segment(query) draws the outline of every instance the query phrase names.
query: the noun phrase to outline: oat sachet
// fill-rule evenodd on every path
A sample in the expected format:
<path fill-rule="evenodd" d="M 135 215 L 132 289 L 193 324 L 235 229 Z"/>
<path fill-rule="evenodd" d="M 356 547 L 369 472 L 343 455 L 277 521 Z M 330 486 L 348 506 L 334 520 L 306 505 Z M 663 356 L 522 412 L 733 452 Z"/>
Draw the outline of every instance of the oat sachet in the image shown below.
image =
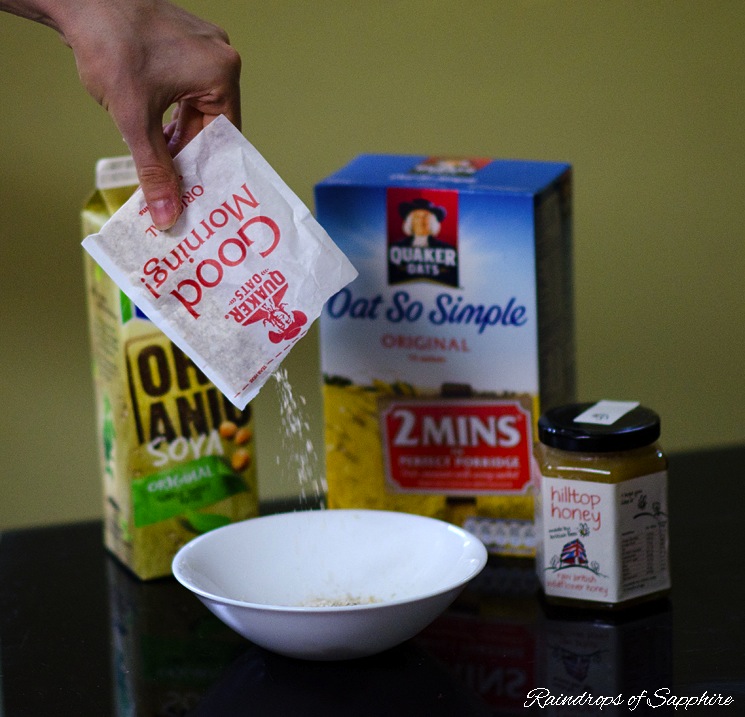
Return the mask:
<path fill-rule="evenodd" d="M 308 210 L 252 145 L 225 117 L 220 117 L 207 126 L 174 160 L 182 179 L 182 213 L 172 230 L 158 231 L 154 226 L 140 188 L 99 231 L 83 240 L 83 247 L 138 307 L 179 347 L 236 407 L 243 409 L 314 321 L 329 298 L 357 276 L 357 272 Z"/>

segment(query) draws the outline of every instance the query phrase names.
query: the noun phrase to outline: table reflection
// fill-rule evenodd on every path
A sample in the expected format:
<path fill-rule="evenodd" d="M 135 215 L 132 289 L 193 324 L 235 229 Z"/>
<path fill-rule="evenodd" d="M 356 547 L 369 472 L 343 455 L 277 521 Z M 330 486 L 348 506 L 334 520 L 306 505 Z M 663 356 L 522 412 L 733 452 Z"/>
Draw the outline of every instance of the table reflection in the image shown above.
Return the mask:
<path fill-rule="evenodd" d="M 111 633 L 111 654 L 116 717 L 133 717 L 137 715 L 168 717 L 187 714 L 190 709 L 197 705 L 205 692 L 246 648 L 245 640 L 224 626 L 195 599 L 184 599 L 184 589 L 172 579 L 148 583 L 139 581 L 113 559 L 109 558 L 106 565 Z"/>
<path fill-rule="evenodd" d="M 330 717 L 369 717 L 392 716 L 453 717 L 457 715 L 487 716 L 493 713 L 444 666 L 416 644 L 410 642 L 377 656 L 335 663 L 300 661 L 282 657 L 257 648 L 247 651 L 222 677 L 190 714 L 201 717 L 252 715 L 324 715 Z"/>
<path fill-rule="evenodd" d="M 537 582 L 532 561 L 508 561 L 492 559 L 486 569 L 450 610 L 416 639 L 447 664 L 454 673 L 498 715 L 525 714 L 526 695 L 534 688 L 546 688 L 551 694 L 580 695 L 586 692 L 596 695 L 637 694 L 651 686 L 668 685 L 672 682 L 672 612 L 669 602 L 662 601 L 618 614 L 552 607 L 537 598 Z M 574 715 L 571 710 L 548 707 L 541 709 L 536 703 L 535 708 L 543 714 Z M 577 714 L 587 714 L 587 707 L 578 707 Z M 636 713 L 645 714 L 641 705 Z"/>
<path fill-rule="evenodd" d="M 543 687 L 555 694 L 629 694 L 672 682 L 672 610 L 666 601 L 617 616 L 549 607 L 539 600 L 532 560 L 491 559 L 485 570 L 474 580 L 449 610 L 415 638 L 378 656 L 341 662 L 314 662 L 288 659 L 252 645 L 219 622 L 201 603 L 173 580 L 142 584 L 112 559 L 107 565 L 117 717 L 144 715 L 322 715 L 460 717 L 490 715 L 573 715 L 569 707 L 525 709 L 526 697 L 532 688 Z M 578 707 L 576 714 L 587 714 L 587 707 Z"/>
<path fill-rule="evenodd" d="M 541 663 L 540 683 L 555 693 L 578 695 L 588 692 L 597 695 L 638 695 L 643 691 L 671 685 L 673 681 L 672 638 L 672 612 L 668 603 L 664 602 L 624 616 L 587 619 L 565 612 L 548 610 L 544 615 L 538 647 Z M 636 712 L 643 715 L 651 706 L 640 705 Z"/>
<path fill-rule="evenodd" d="M 526 693 L 537 681 L 536 650 L 540 608 L 535 597 L 537 585 L 532 560 L 499 560 L 492 557 L 484 570 L 470 585 L 451 609 L 419 635 L 415 640 L 435 655 L 497 715 L 509 715 L 522 712 Z"/>

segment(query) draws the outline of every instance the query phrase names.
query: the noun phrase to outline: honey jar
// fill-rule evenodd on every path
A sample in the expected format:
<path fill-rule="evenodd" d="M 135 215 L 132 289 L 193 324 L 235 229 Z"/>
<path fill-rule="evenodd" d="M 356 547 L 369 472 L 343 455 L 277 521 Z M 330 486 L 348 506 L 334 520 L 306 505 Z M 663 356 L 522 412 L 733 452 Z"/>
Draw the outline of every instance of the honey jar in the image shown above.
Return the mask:
<path fill-rule="evenodd" d="M 660 435 L 660 418 L 655 412 L 635 402 L 623 401 L 601 401 L 596 403 L 572 404 L 549 409 L 539 420 L 535 483 L 536 500 L 537 572 L 546 599 L 551 603 L 600 608 L 620 608 L 663 596 L 670 588 L 667 483 L 667 460 L 657 441 Z"/>

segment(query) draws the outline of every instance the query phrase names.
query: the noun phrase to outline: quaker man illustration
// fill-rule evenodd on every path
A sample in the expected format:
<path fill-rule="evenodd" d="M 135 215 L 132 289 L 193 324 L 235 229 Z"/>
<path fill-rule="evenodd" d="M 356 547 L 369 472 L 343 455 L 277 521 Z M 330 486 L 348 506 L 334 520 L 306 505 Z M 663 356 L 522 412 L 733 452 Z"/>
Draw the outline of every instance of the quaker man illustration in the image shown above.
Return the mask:
<path fill-rule="evenodd" d="M 450 286 L 458 286 L 457 250 L 454 246 L 437 238 L 441 230 L 441 225 L 447 214 L 446 209 L 422 197 L 400 203 L 398 210 L 403 221 L 402 226 L 403 237 L 398 240 L 391 246 L 389 268 L 389 283 L 393 284 L 412 279 L 431 279 Z"/>

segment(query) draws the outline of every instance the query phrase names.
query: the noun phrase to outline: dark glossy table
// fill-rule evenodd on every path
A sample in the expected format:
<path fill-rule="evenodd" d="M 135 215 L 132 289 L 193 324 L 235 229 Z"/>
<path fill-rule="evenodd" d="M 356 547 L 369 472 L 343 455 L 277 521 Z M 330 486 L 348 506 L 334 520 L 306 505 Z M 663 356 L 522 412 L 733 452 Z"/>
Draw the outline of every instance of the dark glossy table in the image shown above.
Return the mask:
<path fill-rule="evenodd" d="M 549 609 L 537 597 L 532 561 L 494 560 L 446 614 L 413 640 L 375 657 L 336 663 L 301 662 L 274 655 L 235 636 L 172 578 L 142 584 L 103 550 L 99 522 L 0 533 L 0 717 L 95 716 L 247 715 L 349 717 L 512 715 L 674 714 L 745 715 L 745 569 L 737 556 L 745 497 L 745 447 L 672 455 L 670 463 L 670 496 L 673 591 L 671 599 L 616 618 Z M 591 695 L 623 698 L 622 707 L 552 706 L 546 700 L 524 707 L 530 691 L 538 688 L 554 697 Z M 661 707 L 663 698 L 702 697 L 710 701 L 717 694 L 731 699 L 729 706 Z M 645 689 L 650 700 L 632 711 L 627 701 Z"/>

